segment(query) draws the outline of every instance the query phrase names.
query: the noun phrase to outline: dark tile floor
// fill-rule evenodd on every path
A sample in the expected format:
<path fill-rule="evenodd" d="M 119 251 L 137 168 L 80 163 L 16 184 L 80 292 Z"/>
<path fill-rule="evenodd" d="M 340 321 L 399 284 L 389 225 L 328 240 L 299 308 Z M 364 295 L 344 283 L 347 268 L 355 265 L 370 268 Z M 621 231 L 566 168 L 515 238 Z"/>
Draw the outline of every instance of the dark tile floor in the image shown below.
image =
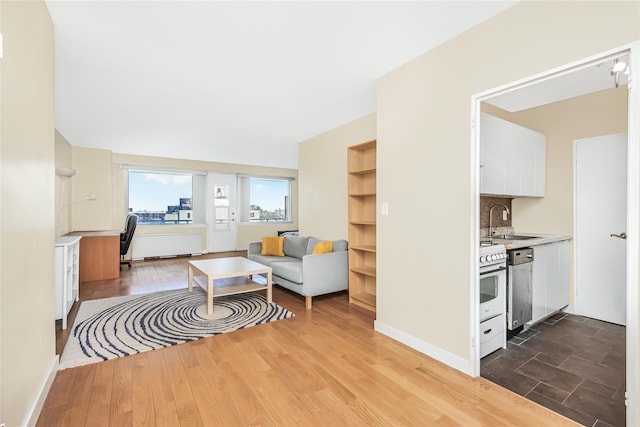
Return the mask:
<path fill-rule="evenodd" d="M 544 321 L 508 340 L 507 349 L 501 349 L 481 359 L 481 376 L 580 423 L 586 426 L 604 427 L 625 425 L 625 407 L 624 403 L 625 383 L 625 327 L 571 314 L 558 313 Z"/>

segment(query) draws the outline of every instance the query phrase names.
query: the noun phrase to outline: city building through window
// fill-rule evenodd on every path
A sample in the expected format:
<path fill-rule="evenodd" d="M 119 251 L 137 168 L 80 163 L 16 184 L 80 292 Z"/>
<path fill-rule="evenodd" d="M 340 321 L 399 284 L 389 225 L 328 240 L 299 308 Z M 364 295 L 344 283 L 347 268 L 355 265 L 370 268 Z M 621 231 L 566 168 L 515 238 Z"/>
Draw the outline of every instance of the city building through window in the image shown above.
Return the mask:
<path fill-rule="evenodd" d="M 168 224 L 188 224 L 193 222 L 193 175 L 173 173 L 138 171 L 129 171 L 129 212 L 136 214 L 139 218 L 138 224 L 145 225 Z"/>
<path fill-rule="evenodd" d="M 282 222 L 291 221 L 290 183 L 290 179 L 278 179 L 251 177 L 239 177 L 241 222 Z"/>
<path fill-rule="evenodd" d="M 206 174 L 195 172 L 191 173 L 160 170 L 128 169 L 128 211 L 139 216 L 138 225 L 149 225 L 206 224 L 207 184 Z M 238 176 L 238 202 L 229 207 L 233 212 L 237 208 L 240 213 L 240 222 L 253 223 L 276 222 L 291 222 L 291 184 L 289 178 L 271 178 L 247 176 Z M 222 187 L 212 189 L 215 198 L 223 198 L 228 201 L 233 199 L 233 195 L 221 195 Z"/>

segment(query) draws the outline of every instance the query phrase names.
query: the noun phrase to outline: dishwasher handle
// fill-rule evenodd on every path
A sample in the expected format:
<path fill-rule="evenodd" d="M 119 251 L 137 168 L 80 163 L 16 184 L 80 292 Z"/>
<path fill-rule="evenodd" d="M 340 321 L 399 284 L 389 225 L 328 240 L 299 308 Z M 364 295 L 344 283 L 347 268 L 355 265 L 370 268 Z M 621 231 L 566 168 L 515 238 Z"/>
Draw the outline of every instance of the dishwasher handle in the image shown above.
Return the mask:
<path fill-rule="evenodd" d="M 534 260 L 534 252 L 533 248 L 522 248 L 520 249 L 515 249 L 508 251 L 508 265 L 518 265 L 533 262 Z"/>

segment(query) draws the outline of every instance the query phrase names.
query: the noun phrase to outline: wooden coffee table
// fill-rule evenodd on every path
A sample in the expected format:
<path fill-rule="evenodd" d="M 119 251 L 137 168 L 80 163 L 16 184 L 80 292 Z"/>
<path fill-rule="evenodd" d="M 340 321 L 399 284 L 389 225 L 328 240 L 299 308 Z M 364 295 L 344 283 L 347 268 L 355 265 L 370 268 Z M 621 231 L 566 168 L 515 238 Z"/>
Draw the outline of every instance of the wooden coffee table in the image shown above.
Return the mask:
<path fill-rule="evenodd" d="M 266 266 L 242 257 L 230 257 L 204 260 L 188 261 L 188 288 L 191 293 L 194 281 L 207 292 L 207 314 L 211 314 L 213 310 L 213 297 L 217 296 L 237 294 L 262 290 L 266 290 L 268 303 L 272 303 L 272 269 Z M 266 273 L 267 279 L 266 285 L 253 281 L 251 276 Z"/>

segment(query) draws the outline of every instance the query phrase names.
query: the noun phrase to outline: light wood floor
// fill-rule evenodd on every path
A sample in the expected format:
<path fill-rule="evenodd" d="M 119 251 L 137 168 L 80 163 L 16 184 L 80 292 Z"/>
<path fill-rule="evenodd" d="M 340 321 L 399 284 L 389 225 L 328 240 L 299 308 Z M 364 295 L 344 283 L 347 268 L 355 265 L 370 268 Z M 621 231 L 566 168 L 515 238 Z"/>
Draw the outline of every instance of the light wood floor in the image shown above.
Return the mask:
<path fill-rule="evenodd" d="M 37 426 L 130 426 L 134 425 L 191 426 L 293 425 L 300 426 L 388 425 L 393 426 L 556 426 L 577 424 L 482 378 L 470 378 L 372 330 L 374 314 L 349 304 L 346 292 L 313 299 L 313 310 L 304 310 L 304 298 L 275 286 L 274 301 L 295 313 L 295 317 L 167 348 L 58 372 L 38 422 Z M 116 280 L 81 284 L 81 300 L 186 287 L 188 258 L 135 263 Z M 57 333 L 60 350 L 66 338 L 66 331 Z M 69 319 L 71 324 L 78 309 L 74 306 Z"/>

